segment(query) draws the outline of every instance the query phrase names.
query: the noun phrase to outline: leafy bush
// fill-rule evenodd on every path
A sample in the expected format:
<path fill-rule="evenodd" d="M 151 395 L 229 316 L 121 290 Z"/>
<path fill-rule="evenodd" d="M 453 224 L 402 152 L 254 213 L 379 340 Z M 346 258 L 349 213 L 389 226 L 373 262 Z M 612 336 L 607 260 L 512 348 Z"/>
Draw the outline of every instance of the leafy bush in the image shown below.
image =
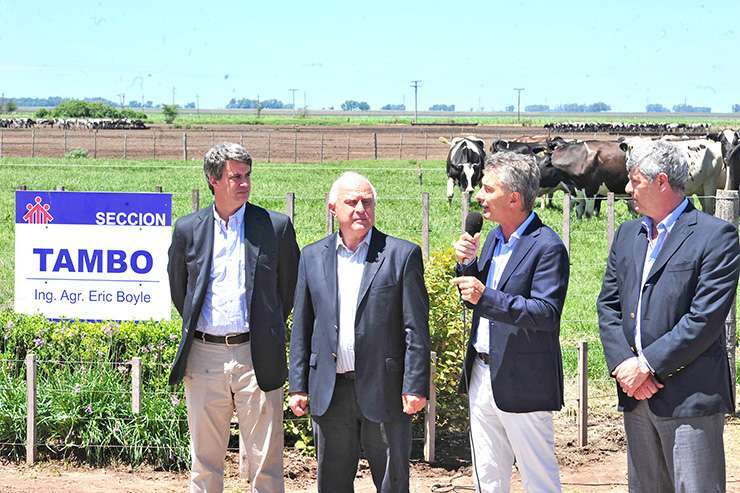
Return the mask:
<path fill-rule="evenodd" d="M 173 104 L 174 105 L 168 105 L 166 104 L 162 106 L 162 112 L 164 116 L 164 119 L 167 124 L 172 124 L 176 118 L 178 113 L 177 106 Z"/>
<path fill-rule="evenodd" d="M 40 109 L 35 114 L 35 118 L 98 118 L 121 119 L 125 118 L 145 120 L 147 117 L 145 113 L 126 109 L 118 109 L 102 103 L 87 102 L 78 100 L 66 100 L 52 110 Z"/>
<path fill-rule="evenodd" d="M 86 149 L 82 148 L 73 148 L 66 152 L 64 157 L 67 158 L 77 159 L 82 158 L 88 158 L 88 152 Z"/>

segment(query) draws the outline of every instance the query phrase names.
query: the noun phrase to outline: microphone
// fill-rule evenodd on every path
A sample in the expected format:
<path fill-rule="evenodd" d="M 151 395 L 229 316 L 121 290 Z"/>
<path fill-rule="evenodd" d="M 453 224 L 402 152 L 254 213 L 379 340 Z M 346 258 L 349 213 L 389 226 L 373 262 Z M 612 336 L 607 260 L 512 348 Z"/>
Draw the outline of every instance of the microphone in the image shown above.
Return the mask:
<path fill-rule="evenodd" d="M 483 222 L 483 216 L 478 212 L 474 211 L 468 213 L 465 219 L 464 231 L 470 235 L 470 236 L 474 236 L 482 230 Z"/>

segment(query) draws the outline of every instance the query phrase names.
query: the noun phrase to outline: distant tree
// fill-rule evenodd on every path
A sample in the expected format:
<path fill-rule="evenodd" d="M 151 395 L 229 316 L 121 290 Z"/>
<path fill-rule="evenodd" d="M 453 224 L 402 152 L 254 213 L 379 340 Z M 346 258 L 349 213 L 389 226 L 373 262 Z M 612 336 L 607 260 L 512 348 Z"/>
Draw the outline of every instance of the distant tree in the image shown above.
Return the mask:
<path fill-rule="evenodd" d="M 135 100 L 131 100 L 128 104 L 128 107 L 133 108 L 141 108 L 142 106 L 140 102 Z"/>
<path fill-rule="evenodd" d="M 740 113 L 740 104 L 733 104 L 732 108 L 732 112 L 735 113 Z"/>
<path fill-rule="evenodd" d="M 611 107 L 607 104 L 603 102 L 597 102 L 590 105 L 589 104 L 587 111 L 592 112 L 603 112 L 610 111 Z"/>
<path fill-rule="evenodd" d="M 145 102 L 142 107 L 145 108 L 153 108 L 154 106 L 153 101 L 149 100 Z"/>
<path fill-rule="evenodd" d="M 41 108 L 35 112 L 34 116 L 37 118 L 48 118 L 50 115 L 50 111 L 45 108 Z"/>
<path fill-rule="evenodd" d="M 370 109 L 368 103 L 364 102 L 360 102 L 353 100 L 347 100 L 341 104 L 341 109 L 344 111 L 356 111 L 354 110 L 366 111 Z"/>
<path fill-rule="evenodd" d="M 513 105 L 509 105 L 505 107 L 505 111 L 508 112 L 514 112 L 515 108 L 515 106 Z"/>
<path fill-rule="evenodd" d="M 645 111 L 649 113 L 666 113 L 671 111 L 667 108 L 661 104 L 647 104 L 645 108 Z"/>
<path fill-rule="evenodd" d="M 4 111 L 8 113 L 12 113 L 16 111 L 18 106 L 14 100 L 8 100 L 5 104 L 5 106 Z"/>
<path fill-rule="evenodd" d="M 142 119 L 146 119 L 146 114 L 127 109 L 119 109 L 107 104 L 77 100 L 66 100 L 52 110 L 45 112 L 48 117 L 55 118 L 107 118 L 118 119 L 123 118 Z M 38 116 L 40 111 L 44 110 L 44 107 L 34 115 Z"/>
<path fill-rule="evenodd" d="M 381 106 L 381 110 L 404 111 L 406 110 L 405 104 L 387 104 L 382 107 Z"/>
<path fill-rule="evenodd" d="M 178 111 L 176 105 L 172 105 L 164 104 L 162 107 L 162 112 L 164 116 L 165 122 L 168 124 L 172 124 L 175 120 L 177 116 Z"/>
<path fill-rule="evenodd" d="M 190 102 L 186 104 L 185 104 L 184 108 L 187 109 L 195 109 L 196 107 L 196 106 L 195 102 Z"/>
<path fill-rule="evenodd" d="M 711 113 L 711 107 L 695 107 L 691 105 L 685 104 L 673 105 L 673 111 L 679 113 Z"/>
<path fill-rule="evenodd" d="M 450 105 L 444 104 L 436 104 L 429 107 L 429 111 L 435 111 L 454 112 L 455 110 L 455 106 L 454 104 Z"/>
<path fill-rule="evenodd" d="M 546 112 L 550 111 L 549 105 L 543 104 L 535 104 L 533 105 L 528 105 L 524 107 L 524 111 L 527 112 Z"/>
<path fill-rule="evenodd" d="M 359 103 L 358 108 L 361 111 L 369 111 L 370 109 L 370 107 L 368 103 L 363 101 Z"/>

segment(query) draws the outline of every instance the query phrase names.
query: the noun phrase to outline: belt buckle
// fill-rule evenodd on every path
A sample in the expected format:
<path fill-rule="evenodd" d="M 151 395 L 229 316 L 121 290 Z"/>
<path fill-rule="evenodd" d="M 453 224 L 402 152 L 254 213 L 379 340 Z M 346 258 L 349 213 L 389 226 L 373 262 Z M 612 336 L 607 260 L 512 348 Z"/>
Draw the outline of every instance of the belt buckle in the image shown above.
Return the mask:
<path fill-rule="evenodd" d="M 234 346 L 237 344 L 233 344 L 233 345 L 229 343 L 229 337 L 232 337 L 232 335 L 225 335 L 224 337 L 225 345 L 228 347 Z"/>

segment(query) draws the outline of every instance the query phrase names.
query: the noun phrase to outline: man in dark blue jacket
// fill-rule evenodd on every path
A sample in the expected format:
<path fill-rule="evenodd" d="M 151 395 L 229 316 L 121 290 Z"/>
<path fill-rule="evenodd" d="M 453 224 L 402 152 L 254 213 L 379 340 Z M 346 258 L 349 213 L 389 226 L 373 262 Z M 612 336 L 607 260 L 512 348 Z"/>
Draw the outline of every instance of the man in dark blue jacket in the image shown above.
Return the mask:
<path fill-rule="evenodd" d="M 732 410 L 730 373 L 725 348 L 725 319 L 733 302 L 738 280 L 738 233 L 733 225 L 698 211 L 684 196 L 684 186 L 689 178 L 686 158 L 678 148 L 668 142 L 653 141 L 634 148 L 627 160 L 630 181 L 627 188 L 642 219 L 625 222 L 616 233 L 609 256 L 598 304 L 600 332 L 608 367 L 618 384 L 619 408 L 623 411 L 628 447 L 629 489 L 634 492 L 675 491 L 725 491 L 725 467 L 723 445 L 723 413 Z"/>
<path fill-rule="evenodd" d="M 479 234 L 463 233 L 454 244 L 460 277 L 453 279 L 467 305 L 474 309 L 472 331 L 465 360 L 461 391 L 469 391 L 474 469 L 481 491 L 508 491 L 515 459 L 527 491 L 560 491 L 558 464 L 555 457 L 552 411 L 561 409 L 563 402 L 563 372 L 559 339 L 560 321 L 569 279 L 568 254 L 560 238 L 532 212 L 539 185 L 539 170 L 533 157 L 503 151 L 487 158 L 481 189 L 476 196 L 483 209 L 484 218 L 499 225 L 487 238 L 478 257 Z"/>

